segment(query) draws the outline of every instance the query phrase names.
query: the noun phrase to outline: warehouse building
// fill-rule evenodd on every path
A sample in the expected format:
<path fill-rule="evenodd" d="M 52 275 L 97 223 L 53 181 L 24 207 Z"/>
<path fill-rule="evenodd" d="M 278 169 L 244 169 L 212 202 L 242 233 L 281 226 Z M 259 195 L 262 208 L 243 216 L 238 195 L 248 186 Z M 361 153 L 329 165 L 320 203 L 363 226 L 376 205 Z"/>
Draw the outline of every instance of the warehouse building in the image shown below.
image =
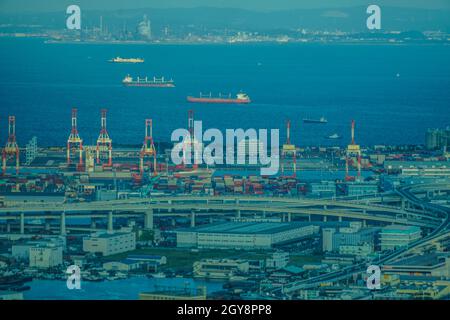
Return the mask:
<path fill-rule="evenodd" d="M 404 247 L 413 242 L 421 238 L 421 228 L 414 226 L 408 226 L 392 225 L 383 228 L 380 234 L 381 250 L 392 250 L 397 248 Z"/>
<path fill-rule="evenodd" d="M 446 278 L 450 278 L 450 253 L 428 253 L 426 254 L 407 257 L 397 261 L 387 264 L 383 266 L 383 273 L 388 274 L 394 274 L 404 276 L 413 276 L 417 277 L 424 276 L 429 277 Z"/>
<path fill-rule="evenodd" d="M 256 222 L 227 222 L 207 225 L 194 228 L 184 229 L 177 231 L 177 247 L 215 248 L 254 249 L 269 249 L 276 245 L 292 242 L 318 234 L 320 226 L 300 222 L 288 223 Z"/>
<path fill-rule="evenodd" d="M 119 232 L 115 233 L 97 233 L 83 239 L 83 251 L 91 253 L 99 253 L 105 256 L 113 255 L 119 253 L 131 251 L 136 249 L 136 238 L 135 233 L 129 232 Z"/>

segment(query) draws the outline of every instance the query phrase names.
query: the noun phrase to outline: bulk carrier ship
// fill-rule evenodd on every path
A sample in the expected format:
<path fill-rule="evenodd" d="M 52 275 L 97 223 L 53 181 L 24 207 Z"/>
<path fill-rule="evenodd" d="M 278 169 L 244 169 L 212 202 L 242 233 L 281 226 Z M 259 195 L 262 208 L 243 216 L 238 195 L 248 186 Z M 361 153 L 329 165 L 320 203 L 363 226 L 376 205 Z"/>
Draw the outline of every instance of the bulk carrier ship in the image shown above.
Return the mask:
<path fill-rule="evenodd" d="M 251 101 L 248 95 L 244 93 L 238 93 L 235 98 L 232 98 L 230 93 L 228 96 L 224 96 L 220 94 L 219 95 L 218 97 L 213 97 L 211 93 L 208 95 L 204 95 L 200 93 L 199 97 L 188 96 L 186 101 L 193 103 L 199 103 L 222 104 L 247 104 L 251 102 Z"/>
<path fill-rule="evenodd" d="M 144 61 L 144 59 L 140 58 L 126 58 L 116 57 L 110 60 L 109 61 L 109 62 L 116 63 L 143 63 Z"/>
<path fill-rule="evenodd" d="M 157 79 L 159 78 L 153 77 L 152 79 L 148 79 L 148 77 L 142 78 L 137 77 L 137 79 L 135 79 L 129 75 L 127 75 L 122 81 L 122 83 L 126 86 L 147 87 L 175 87 L 175 83 L 172 79 L 168 80 L 167 81 L 164 77 Z"/>
<path fill-rule="evenodd" d="M 324 124 L 328 123 L 328 120 L 326 118 L 322 117 L 319 119 L 304 118 L 303 121 L 304 123 L 319 124 Z"/>

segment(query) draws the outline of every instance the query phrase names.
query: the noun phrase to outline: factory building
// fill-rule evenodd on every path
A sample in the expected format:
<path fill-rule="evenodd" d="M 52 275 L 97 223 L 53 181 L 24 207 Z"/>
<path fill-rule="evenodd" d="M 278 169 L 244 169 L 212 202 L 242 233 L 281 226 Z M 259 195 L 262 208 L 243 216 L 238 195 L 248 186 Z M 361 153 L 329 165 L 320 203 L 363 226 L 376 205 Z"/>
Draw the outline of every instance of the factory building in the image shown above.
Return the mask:
<path fill-rule="evenodd" d="M 322 231 L 322 246 L 323 252 L 338 252 L 343 254 L 356 255 L 358 256 L 367 254 L 373 251 L 377 234 L 379 230 L 378 228 L 361 228 L 361 223 L 357 222 L 352 222 L 349 227 L 342 227 L 338 229 L 332 228 L 324 228 Z"/>
<path fill-rule="evenodd" d="M 51 245 L 60 246 L 65 250 L 66 245 L 66 241 L 65 237 L 56 236 L 58 237 L 48 237 L 37 240 L 33 240 L 21 241 L 14 243 L 11 248 L 11 254 L 13 258 L 26 261 L 29 261 L 30 257 L 30 249 L 34 247 L 41 246 Z"/>
<path fill-rule="evenodd" d="M 440 277 L 449 278 L 450 276 L 450 254 L 446 253 L 438 254 L 440 253 L 427 253 L 429 254 L 410 256 L 383 266 L 383 273 L 388 274 L 394 274 L 404 276 L 420 276 L 435 277 L 442 278 Z"/>
<path fill-rule="evenodd" d="M 136 238 L 135 233 L 129 232 L 119 232 L 115 233 L 97 233 L 83 239 L 83 251 L 91 253 L 99 253 L 105 256 L 113 255 L 119 253 L 131 251 L 136 249 Z"/>
<path fill-rule="evenodd" d="M 445 128 L 447 129 L 428 129 L 426 133 L 426 138 L 425 145 L 428 150 L 433 150 L 440 149 L 444 147 L 450 147 L 450 127 Z"/>
<path fill-rule="evenodd" d="M 307 186 L 307 191 L 312 195 L 310 196 L 318 197 L 322 197 L 329 198 L 336 197 L 336 183 L 333 181 L 323 181 L 321 182 L 317 182 L 309 183 Z"/>
<path fill-rule="evenodd" d="M 400 173 L 403 175 L 411 175 L 418 172 L 428 173 L 428 174 L 441 171 L 445 173 L 445 172 L 449 167 L 449 163 L 446 161 L 406 161 L 395 160 L 391 161 L 386 161 L 384 165 L 385 170 L 389 173 Z"/>
<path fill-rule="evenodd" d="M 194 277 L 206 278 L 213 279 L 229 279 L 233 276 L 237 274 L 245 274 L 249 272 L 249 263 L 247 260 L 219 259 L 205 259 L 203 260 L 194 262 L 193 267 L 193 273 Z"/>
<path fill-rule="evenodd" d="M 38 245 L 30 248 L 29 253 L 29 266 L 31 267 L 45 269 L 57 266 L 63 264 L 63 253 L 62 255 L 63 250 L 62 246 L 51 244 L 45 245 Z"/>
<path fill-rule="evenodd" d="M 347 194 L 349 196 L 360 196 L 368 194 L 376 194 L 379 192 L 378 187 L 378 183 L 374 182 L 357 182 L 353 183 L 348 183 L 346 184 Z"/>
<path fill-rule="evenodd" d="M 319 226 L 303 223 L 282 223 L 260 222 L 226 222 L 197 227 L 198 228 L 182 229 L 177 232 L 177 247 L 215 248 L 252 249 L 269 249 L 276 245 L 295 241 L 312 236 L 319 232 Z"/>
<path fill-rule="evenodd" d="M 413 242 L 421 238 L 421 228 L 414 226 L 406 226 L 392 225 L 383 228 L 380 233 L 381 250 L 392 250 L 397 248 L 404 247 Z"/>

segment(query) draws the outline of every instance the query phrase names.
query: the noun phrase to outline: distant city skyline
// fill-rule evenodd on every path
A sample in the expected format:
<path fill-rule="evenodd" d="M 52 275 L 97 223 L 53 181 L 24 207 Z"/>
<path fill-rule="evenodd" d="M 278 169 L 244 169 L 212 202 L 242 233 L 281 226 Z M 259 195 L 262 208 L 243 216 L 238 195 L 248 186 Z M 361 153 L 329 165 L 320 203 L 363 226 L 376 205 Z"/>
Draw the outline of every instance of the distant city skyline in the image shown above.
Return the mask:
<path fill-rule="evenodd" d="M 427 1 L 419 0 L 380 0 L 376 1 L 358 0 L 340 0 L 338 3 L 333 0 L 302 0 L 301 2 L 296 0 L 280 0 L 276 1 L 270 0 L 171 0 L 134 0 L 130 1 L 114 0 L 80 0 L 76 1 L 60 0 L 32 1 L 30 0 L 2 0 L 0 3 L 0 12 L 5 13 L 36 12 L 49 12 L 61 10 L 72 4 L 76 4 L 87 10 L 116 10 L 120 9 L 155 8 L 193 7 L 204 6 L 217 7 L 238 8 L 252 10 L 277 10 L 300 9 L 325 8 L 336 8 L 356 6 L 363 6 L 371 4 L 376 4 L 381 6 L 400 7 L 406 7 L 426 9 L 450 9 L 450 2 L 446 0 L 431 0 Z"/>

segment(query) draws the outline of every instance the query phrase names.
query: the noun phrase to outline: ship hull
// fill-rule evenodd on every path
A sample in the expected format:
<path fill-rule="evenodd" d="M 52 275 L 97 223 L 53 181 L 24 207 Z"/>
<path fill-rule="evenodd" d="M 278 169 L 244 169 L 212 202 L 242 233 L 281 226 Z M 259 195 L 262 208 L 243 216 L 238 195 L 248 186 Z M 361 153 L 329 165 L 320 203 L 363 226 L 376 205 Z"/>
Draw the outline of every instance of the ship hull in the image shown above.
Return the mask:
<path fill-rule="evenodd" d="M 319 124 L 325 124 L 328 122 L 326 121 L 314 120 L 310 120 L 304 119 L 303 121 L 304 123 Z"/>
<path fill-rule="evenodd" d="M 145 63 L 142 61 L 138 61 L 134 62 L 130 61 L 108 61 L 112 63 L 130 64 L 134 64 Z"/>
<path fill-rule="evenodd" d="M 202 98 L 190 97 L 191 96 L 187 97 L 187 101 L 192 103 L 196 103 L 217 104 L 249 104 L 251 101 L 248 99 L 235 99 L 215 98 Z"/>
<path fill-rule="evenodd" d="M 125 86 L 130 87 L 155 87 L 162 88 L 175 87 L 175 85 L 171 83 L 124 83 Z"/>

